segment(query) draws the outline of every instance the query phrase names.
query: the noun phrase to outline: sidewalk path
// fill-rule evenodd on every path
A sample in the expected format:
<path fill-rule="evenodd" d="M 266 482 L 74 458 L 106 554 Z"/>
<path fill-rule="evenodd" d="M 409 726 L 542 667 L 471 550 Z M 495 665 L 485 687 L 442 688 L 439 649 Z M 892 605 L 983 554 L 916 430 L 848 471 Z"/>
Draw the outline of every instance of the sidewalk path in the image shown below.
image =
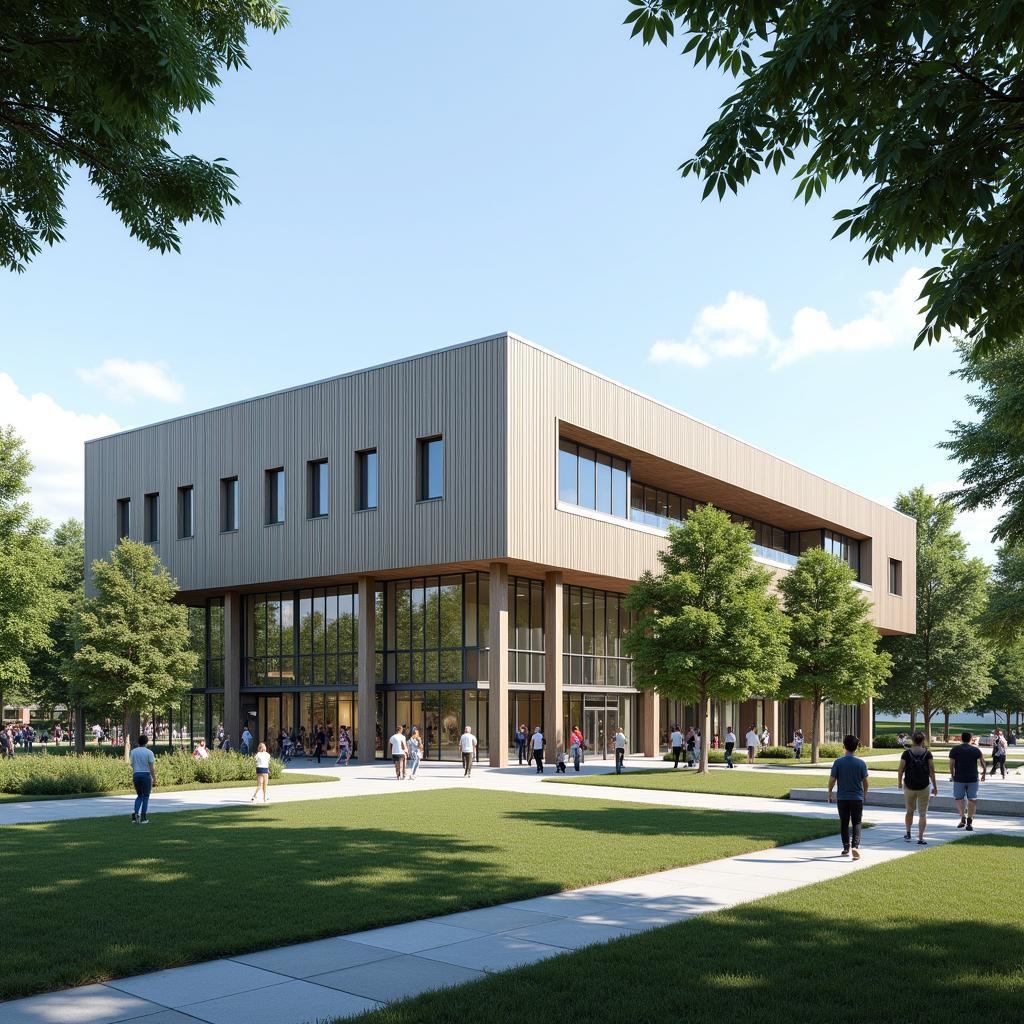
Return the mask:
<path fill-rule="evenodd" d="M 355 1015 L 389 1001 L 461 983 L 586 946 L 637 933 L 835 877 L 918 852 L 922 848 L 903 843 L 903 827 L 888 812 L 883 822 L 864 832 L 860 862 L 840 858 L 835 836 L 537 898 L 275 949 L 68 990 L 0 1003 L 0 1024 L 112 1024 L 126 1020 L 142 1024 L 294 1024 Z M 960 838 L 952 818 L 930 822 L 932 845 Z M 999 831 L 1024 832 L 1024 825 L 999 823 Z M 628 798 L 647 801 L 650 791 L 632 791 Z"/>

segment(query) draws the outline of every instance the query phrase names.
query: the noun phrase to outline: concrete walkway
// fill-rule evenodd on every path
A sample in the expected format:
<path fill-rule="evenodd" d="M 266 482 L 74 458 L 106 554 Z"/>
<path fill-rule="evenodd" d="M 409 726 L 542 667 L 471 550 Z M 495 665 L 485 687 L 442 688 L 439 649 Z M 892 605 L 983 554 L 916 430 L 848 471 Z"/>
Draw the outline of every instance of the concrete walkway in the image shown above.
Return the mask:
<path fill-rule="evenodd" d="M 865 831 L 859 863 L 840 857 L 836 836 L 542 897 L 275 949 L 68 990 L 0 1003 L 0 1024 L 110 1024 L 128 1020 L 143 1024 L 296 1024 L 355 1015 L 394 1000 L 480 978 L 486 974 L 525 965 L 595 943 L 605 942 L 846 874 L 922 850 L 903 841 L 903 825 L 888 819 Z M 950 818 L 931 822 L 930 841 L 933 845 L 963 837 Z M 632 791 L 632 800 L 648 800 L 651 791 Z M 1013 824 L 1011 828 L 1024 834 L 1024 826 Z"/>

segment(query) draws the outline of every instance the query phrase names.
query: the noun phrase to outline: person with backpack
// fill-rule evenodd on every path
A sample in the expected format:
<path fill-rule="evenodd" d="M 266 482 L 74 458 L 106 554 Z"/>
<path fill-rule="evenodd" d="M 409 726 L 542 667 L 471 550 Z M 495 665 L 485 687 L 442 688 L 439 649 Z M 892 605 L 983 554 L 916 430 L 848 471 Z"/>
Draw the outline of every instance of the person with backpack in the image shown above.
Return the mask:
<path fill-rule="evenodd" d="M 912 735 L 912 746 L 903 751 L 898 768 L 897 787 L 904 792 L 905 806 L 905 841 L 910 842 L 915 808 L 918 814 L 918 845 L 926 845 L 925 836 L 929 795 L 937 796 L 938 792 L 933 755 L 925 745 L 925 734 L 919 730 Z"/>
<path fill-rule="evenodd" d="M 1000 728 L 995 728 L 992 740 L 992 750 L 990 774 L 993 779 L 998 769 L 1001 773 L 1001 778 L 1005 780 L 1006 776 L 1007 741 Z"/>

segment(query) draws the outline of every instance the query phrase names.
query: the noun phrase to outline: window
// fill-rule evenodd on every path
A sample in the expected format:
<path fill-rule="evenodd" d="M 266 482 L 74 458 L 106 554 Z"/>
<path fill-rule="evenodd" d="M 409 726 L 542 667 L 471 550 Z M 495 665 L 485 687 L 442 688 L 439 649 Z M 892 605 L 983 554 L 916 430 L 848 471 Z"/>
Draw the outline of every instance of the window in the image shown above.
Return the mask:
<path fill-rule="evenodd" d="M 120 540 L 129 536 L 130 528 L 130 498 L 123 498 L 117 500 L 117 518 L 116 523 L 117 535 L 117 539 Z"/>
<path fill-rule="evenodd" d="M 285 520 L 285 471 L 282 467 L 265 471 L 265 521 L 266 525 L 282 524 Z"/>
<path fill-rule="evenodd" d="M 159 543 L 159 493 L 149 493 L 144 496 L 144 540 L 148 543 Z"/>
<path fill-rule="evenodd" d="M 902 560 L 889 558 L 889 593 L 896 596 L 902 596 Z"/>
<path fill-rule="evenodd" d="M 240 520 L 239 497 L 239 481 L 237 476 L 221 479 L 220 485 L 221 515 L 221 532 L 238 532 Z"/>
<path fill-rule="evenodd" d="M 443 439 L 439 437 L 418 439 L 419 458 L 418 463 L 418 500 L 423 501 L 437 499 L 443 497 Z"/>
<path fill-rule="evenodd" d="M 187 485 L 178 488 L 177 516 L 178 522 L 178 539 L 186 539 L 194 537 L 194 489 L 192 485 Z"/>
<path fill-rule="evenodd" d="M 558 498 L 561 502 L 591 509 L 621 518 L 628 518 L 627 503 L 629 464 L 624 460 L 566 439 L 561 439 L 559 445 L 558 470 Z"/>
<path fill-rule="evenodd" d="M 329 514 L 329 469 L 328 460 L 323 459 L 307 462 L 307 498 L 308 518 L 323 518 Z"/>
<path fill-rule="evenodd" d="M 356 453 L 356 510 L 376 509 L 378 505 L 377 482 L 377 449 L 370 449 Z"/>

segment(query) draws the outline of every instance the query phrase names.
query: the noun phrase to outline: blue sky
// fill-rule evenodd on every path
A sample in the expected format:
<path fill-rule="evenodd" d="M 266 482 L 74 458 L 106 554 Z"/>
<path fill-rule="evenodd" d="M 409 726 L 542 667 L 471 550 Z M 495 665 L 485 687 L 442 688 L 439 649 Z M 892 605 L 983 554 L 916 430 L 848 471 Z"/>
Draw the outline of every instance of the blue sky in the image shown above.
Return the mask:
<path fill-rule="evenodd" d="M 226 158 L 239 174 L 241 204 L 219 225 L 186 228 L 181 255 L 152 254 L 135 242 L 80 177 L 69 190 L 67 241 L 37 258 L 26 274 L 0 277 L 0 420 L 12 420 L 30 438 L 37 458 L 36 505 L 54 519 L 80 510 L 81 441 L 89 436 L 509 329 L 862 493 L 885 501 L 918 482 L 939 490 L 956 480 L 957 471 L 936 448 L 954 417 L 967 415 L 950 344 L 912 352 L 916 308 L 911 270 L 931 265 L 922 258 L 868 267 L 857 244 L 832 239 L 832 212 L 855 201 L 857 189 L 849 183 L 809 206 L 794 200 L 791 176 L 766 176 L 726 202 L 700 201 L 701 186 L 675 170 L 694 149 L 732 82 L 679 56 L 680 46 L 642 48 L 620 24 L 628 7 L 622 0 L 409 3 L 372 18 L 368 6 L 313 0 L 295 5 L 287 31 L 251 40 L 251 70 L 228 76 L 213 106 L 188 121 L 177 149 Z M 961 522 L 975 551 L 987 555 L 988 514 Z"/>

